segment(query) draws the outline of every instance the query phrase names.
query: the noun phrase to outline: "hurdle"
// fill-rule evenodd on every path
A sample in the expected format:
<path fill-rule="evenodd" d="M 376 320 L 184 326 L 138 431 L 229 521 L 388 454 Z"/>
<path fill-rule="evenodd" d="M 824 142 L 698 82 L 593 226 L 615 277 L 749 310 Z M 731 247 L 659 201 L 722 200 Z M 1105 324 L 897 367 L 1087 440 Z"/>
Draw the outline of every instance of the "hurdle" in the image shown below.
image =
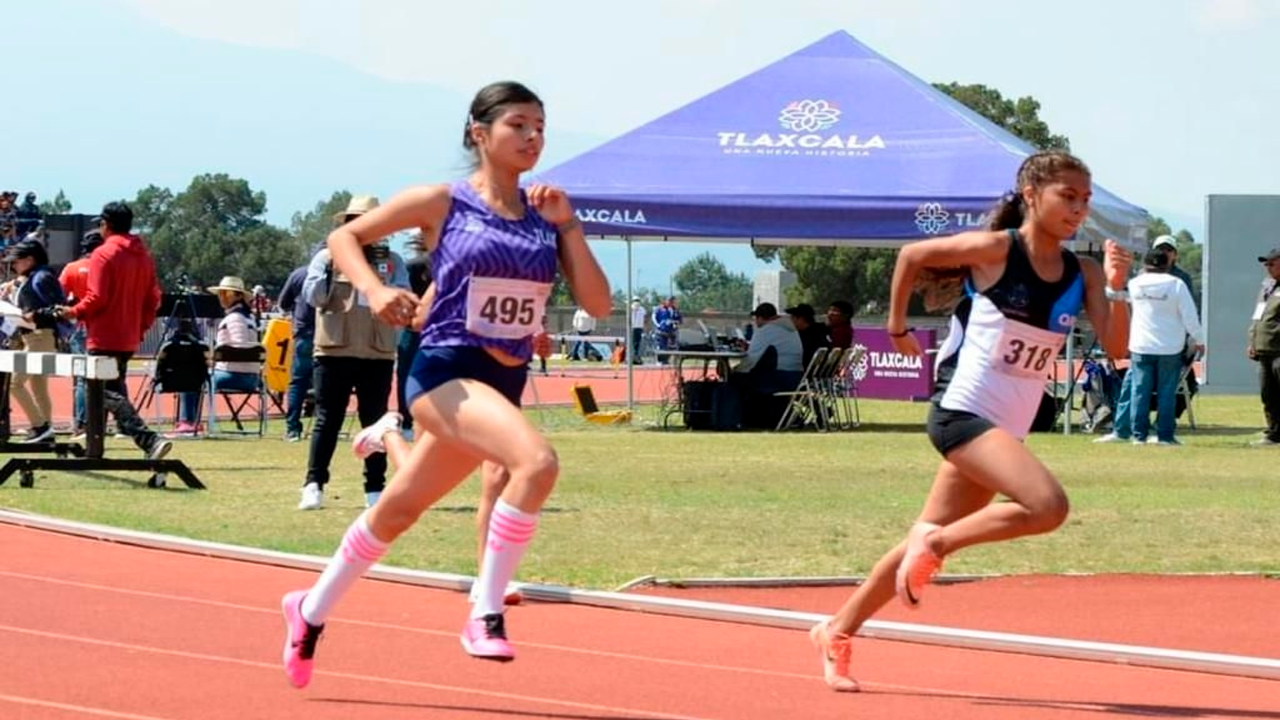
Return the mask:
<path fill-rule="evenodd" d="M 0 443 L 0 451 L 11 453 L 30 453 L 53 452 L 57 457 L 9 459 L 0 470 L 0 486 L 16 473 L 21 487 L 34 487 L 34 473 L 38 470 L 78 472 L 100 471 L 147 471 L 151 473 L 147 482 L 148 487 L 164 487 L 168 473 L 174 473 L 190 489 L 205 489 L 204 485 L 181 460 L 109 459 L 104 457 L 104 438 L 106 419 L 104 396 L 105 381 L 119 378 L 116 359 L 109 356 L 0 350 L 0 373 L 54 376 L 80 378 L 86 380 L 86 438 L 83 447 L 77 443 Z"/>

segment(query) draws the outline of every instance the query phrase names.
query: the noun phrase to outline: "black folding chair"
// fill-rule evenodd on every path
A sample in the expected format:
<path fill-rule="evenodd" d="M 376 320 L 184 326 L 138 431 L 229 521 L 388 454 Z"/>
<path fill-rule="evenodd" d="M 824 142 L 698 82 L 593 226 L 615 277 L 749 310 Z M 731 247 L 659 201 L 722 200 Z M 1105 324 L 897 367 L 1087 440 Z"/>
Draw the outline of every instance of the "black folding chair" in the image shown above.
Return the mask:
<path fill-rule="evenodd" d="M 214 389 L 212 379 L 209 383 L 210 393 L 210 407 L 209 434 L 255 434 L 261 437 L 265 435 L 268 401 L 265 383 L 262 378 L 262 371 L 266 358 L 266 349 L 260 345 L 249 347 L 234 347 L 227 345 L 219 345 L 213 349 L 213 362 L 242 363 L 254 363 L 257 368 L 257 379 L 256 388 L 252 390 L 226 389 Z M 214 401 L 218 395 L 222 397 L 237 430 L 218 431 L 217 426 L 216 412 Z M 247 410 L 257 415 L 257 427 L 256 431 L 246 429 L 241 417 Z"/>

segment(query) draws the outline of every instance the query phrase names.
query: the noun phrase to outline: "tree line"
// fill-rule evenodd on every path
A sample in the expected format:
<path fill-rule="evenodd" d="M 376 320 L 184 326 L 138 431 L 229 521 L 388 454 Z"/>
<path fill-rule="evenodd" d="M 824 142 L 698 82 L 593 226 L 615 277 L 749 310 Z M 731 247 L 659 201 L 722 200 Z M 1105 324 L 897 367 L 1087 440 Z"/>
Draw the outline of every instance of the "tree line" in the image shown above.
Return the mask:
<path fill-rule="evenodd" d="M 271 291 L 278 290 L 291 270 L 306 260 L 332 229 L 332 216 L 346 207 L 351 195 L 343 189 L 318 202 L 310 211 L 295 213 L 287 230 L 265 221 L 266 193 L 253 190 L 248 181 L 223 174 L 202 174 L 179 192 L 149 184 L 132 201 L 136 230 L 148 238 L 162 285 L 171 292 L 186 283 L 200 288 L 217 282 L 224 274 L 240 275 L 250 287 L 259 284 Z M 764 260 L 779 260 L 783 268 L 795 274 L 797 283 L 787 290 L 787 300 L 824 307 L 835 299 L 849 300 L 860 314 L 880 314 L 886 309 L 896 249 L 810 247 L 760 248 L 755 253 Z M 1054 133 L 1039 116 L 1040 103 L 1032 97 L 1005 98 L 999 91 L 980 84 L 945 83 L 935 87 L 1039 149 L 1071 149 L 1068 137 Z M 712 253 L 705 253 L 681 265 L 672 279 L 682 306 L 691 310 L 749 311 L 753 294 L 752 280 L 743 273 L 732 273 Z M 1154 217 L 1148 231 L 1151 238 L 1168 233 L 1178 238 L 1179 264 L 1191 275 L 1198 300 L 1201 286 L 1200 249 L 1188 229 L 1173 231 L 1165 220 Z M 53 199 L 41 204 L 46 213 L 70 212 L 71 204 L 61 189 Z M 559 278 L 550 297 L 553 304 L 573 304 L 566 282 Z M 638 293 L 649 306 L 662 296 L 654 289 L 641 289 Z M 629 299 L 615 292 L 615 304 L 623 308 Z"/>

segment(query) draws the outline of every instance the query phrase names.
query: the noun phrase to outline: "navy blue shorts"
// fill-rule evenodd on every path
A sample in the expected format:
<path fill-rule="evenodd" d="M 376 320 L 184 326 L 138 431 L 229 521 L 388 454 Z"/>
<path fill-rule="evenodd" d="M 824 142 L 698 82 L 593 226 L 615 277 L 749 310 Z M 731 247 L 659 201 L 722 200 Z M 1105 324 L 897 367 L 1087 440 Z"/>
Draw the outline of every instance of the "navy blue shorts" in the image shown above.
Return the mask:
<path fill-rule="evenodd" d="M 462 346 L 441 347 L 421 348 L 415 355 L 405 386 L 405 401 L 410 406 L 420 396 L 454 379 L 469 379 L 484 383 L 495 389 L 519 408 L 528 372 L 528 366 L 524 364 L 511 368 L 500 363 L 482 348 Z"/>
<path fill-rule="evenodd" d="M 995 427 L 993 423 L 975 414 L 968 412 L 941 408 L 935 401 L 930 407 L 926 428 L 928 436 L 935 447 L 944 457 L 952 450 L 974 439 Z"/>

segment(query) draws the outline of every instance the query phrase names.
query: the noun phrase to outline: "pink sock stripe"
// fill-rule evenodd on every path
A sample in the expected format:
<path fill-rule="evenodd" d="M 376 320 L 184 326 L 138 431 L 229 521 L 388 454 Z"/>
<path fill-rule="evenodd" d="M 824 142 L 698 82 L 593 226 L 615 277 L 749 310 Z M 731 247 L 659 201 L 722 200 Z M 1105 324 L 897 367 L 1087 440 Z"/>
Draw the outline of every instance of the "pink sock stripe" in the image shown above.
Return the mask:
<path fill-rule="evenodd" d="M 496 512 L 491 517 L 490 524 L 514 532 L 532 532 L 536 527 L 536 521 L 530 522 L 525 522 L 517 520 Z"/>
<path fill-rule="evenodd" d="M 514 527 L 500 521 L 495 517 L 491 519 L 490 529 L 490 533 L 510 542 L 527 542 L 534 534 L 536 527 L 532 525 L 520 527 Z"/>
<path fill-rule="evenodd" d="M 532 533 L 521 535 L 514 535 L 503 532 L 496 528 L 490 528 L 490 535 L 505 541 L 511 544 L 519 545 L 528 543 L 532 537 Z"/>
<path fill-rule="evenodd" d="M 380 558 L 386 552 L 386 545 L 376 540 L 364 526 L 362 518 L 350 528 L 344 538 L 344 543 L 356 556 L 368 561 L 374 561 Z"/>

